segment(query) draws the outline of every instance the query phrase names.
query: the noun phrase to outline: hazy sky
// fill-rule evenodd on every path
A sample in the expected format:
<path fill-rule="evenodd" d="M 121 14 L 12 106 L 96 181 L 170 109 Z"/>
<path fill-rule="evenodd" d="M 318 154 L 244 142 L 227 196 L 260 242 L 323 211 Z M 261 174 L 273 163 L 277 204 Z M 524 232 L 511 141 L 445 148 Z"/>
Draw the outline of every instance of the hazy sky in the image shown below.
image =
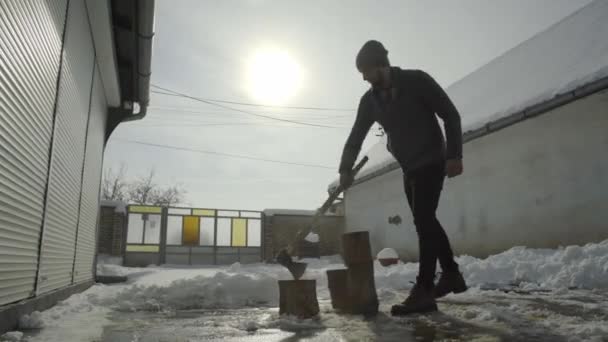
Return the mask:
<path fill-rule="evenodd" d="M 287 106 L 337 108 L 350 110 L 326 111 L 256 107 L 227 104 L 223 105 L 258 114 L 324 126 L 331 128 L 291 124 L 225 109 L 183 98 L 152 93 L 150 109 L 143 120 L 121 125 L 114 133 L 106 149 L 104 167 L 116 169 L 124 162 L 130 179 L 155 168 L 159 184 L 180 183 L 187 191 L 187 206 L 260 210 L 266 208 L 315 209 L 325 200 L 327 185 L 335 179 L 342 148 L 353 121 L 359 98 L 368 87 L 354 66 L 355 55 L 365 40 L 378 39 L 387 47 L 391 64 L 407 68 L 425 69 L 445 87 L 587 4 L 591 0 L 514 0 L 322 1 L 249 0 L 241 1 L 157 0 L 152 83 L 199 98 L 263 104 L 275 103 Z M 310 167 L 272 163 L 129 143 L 125 140 L 327 167 Z M 378 140 L 372 129 L 365 143 L 364 150 Z"/>

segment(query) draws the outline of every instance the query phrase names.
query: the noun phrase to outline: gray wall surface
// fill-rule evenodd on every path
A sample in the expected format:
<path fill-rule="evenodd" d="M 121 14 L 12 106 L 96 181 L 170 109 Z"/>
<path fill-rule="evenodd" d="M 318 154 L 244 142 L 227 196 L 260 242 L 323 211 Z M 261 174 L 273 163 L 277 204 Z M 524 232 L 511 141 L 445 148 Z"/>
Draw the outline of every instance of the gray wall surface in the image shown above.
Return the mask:
<path fill-rule="evenodd" d="M 51 161 L 45 214 L 42 232 L 42 244 L 37 292 L 38 294 L 69 285 L 72 281 L 82 181 L 82 168 L 84 160 L 86 133 L 94 66 L 94 52 L 92 39 L 88 24 L 84 1 L 69 1 L 63 57 L 58 93 L 54 134 L 51 151 Z"/>
<path fill-rule="evenodd" d="M 54 119 L 57 80 L 60 66 L 66 6 L 66 1 L 55 1 L 51 4 L 45 4 L 39 1 L 30 6 L 28 2 L 17 1 L 7 2 L 0 3 L 0 51 L 2 55 L 0 66 L 0 305 L 16 301 L 33 295 L 35 291 L 40 235 L 45 203 L 45 194 L 48 177 L 48 167 Z"/>
<path fill-rule="evenodd" d="M 561 107 L 539 116 L 471 141 L 464 145 L 464 175 L 446 181 L 437 214 L 451 241 L 456 254 L 466 254 L 481 257 L 502 251 L 514 246 L 551 247 L 600 241 L 608 237 L 608 93 L 604 91 Z M 369 230 L 374 253 L 385 247 L 395 248 L 403 260 L 416 260 L 418 256 L 417 236 L 403 189 L 402 170 L 395 170 L 352 187 L 346 194 L 346 231 Z M 388 217 L 400 215 L 404 221 L 399 225 L 389 224 Z"/>
<path fill-rule="evenodd" d="M 0 1 L 0 128 L 0 309 L 7 304 L 68 288 L 82 288 L 72 284 L 92 284 L 99 195 L 107 105 L 104 89 L 96 64 L 92 35 L 84 0 L 58 1 L 33 0 L 29 1 Z"/>

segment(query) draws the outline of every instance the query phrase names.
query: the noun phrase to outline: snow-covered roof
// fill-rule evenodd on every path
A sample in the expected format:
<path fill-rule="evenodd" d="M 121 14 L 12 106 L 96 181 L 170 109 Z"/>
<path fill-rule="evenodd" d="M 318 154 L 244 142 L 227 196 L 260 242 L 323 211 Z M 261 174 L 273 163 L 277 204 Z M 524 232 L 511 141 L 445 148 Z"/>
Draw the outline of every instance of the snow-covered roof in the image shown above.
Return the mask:
<path fill-rule="evenodd" d="M 265 216 L 273 216 L 277 215 L 292 216 L 312 216 L 316 214 L 316 210 L 307 210 L 287 209 L 265 209 L 263 212 Z M 323 216 L 341 216 L 328 212 Z"/>
<path fill-rule="evenodd" d="M 100 202 L 100 206 L 105 207 L 112 207 L 114 208 L 114 212 L 119 213 L 126 213 L 126 211 L 127 203 L 122 201 L 116 200 L 101 200 Z"/>
<path fill-rule="evenodd" d="M 608 1 L 596 0 L 519 45 L 448 87 L 446 91 L 461 113 L 465 141 L 488 133 L 494 130 L 549 110 L 591 93 L 608 87 Z M 383 138 L 366 153 L 370 160 L 357 177 L 357 183 L 397 168 L 396 161 L 385 149 L 386 142 Z M 584 87 L 591 88 L 584 91 L 578 91 Z M 336 185 L 336 180 L 329 187 Z"/>

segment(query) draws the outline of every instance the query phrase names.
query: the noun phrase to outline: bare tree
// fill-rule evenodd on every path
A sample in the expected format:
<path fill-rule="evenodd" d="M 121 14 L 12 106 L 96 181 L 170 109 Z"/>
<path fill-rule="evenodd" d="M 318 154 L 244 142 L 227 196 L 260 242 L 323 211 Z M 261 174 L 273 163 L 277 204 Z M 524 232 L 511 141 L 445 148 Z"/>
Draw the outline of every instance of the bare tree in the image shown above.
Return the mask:
<path fill-rule="evenodd" d="M 184 198 L 185 190 L 178 185 L 173 185 L 160 190 L 157 194 L 154 205 L 172 206 L 183 202 Z"/>
<path fill-rule="evenodd" d="M 155 170 L 153 169 L 145 176 L 139 177 L 129 185 L 128 200 L 130 203 L 137 204 L 160 205 L 165 206 L 173 206 L 184 201 L 185 190 L 178 185 L 173 185 L 165 187 L 162 187 L 157 184 L 155 180 Z"/>
<path fill-rule="evenodd" d="M 121 164 L 119 170 L 116 172 L 111 168 L 106 169 L 103 177 L 102 186 L 102 199 L 106 200 L 110 200 L 125 201 L 127 198 L 128 183 L 125 177 L 126 170 L 126 166 L 123 164 Z"/>
<path fill-rule="evenodd" d="M 153 204 L 158 196 L 159 189 L 158 188 L 154 181 L 155 170 L 151 169 L 147 176 L 143 176 L 138 178 L 130 185 L 128 193 L 128 198 L 130 203 L 137 204 Z"/>

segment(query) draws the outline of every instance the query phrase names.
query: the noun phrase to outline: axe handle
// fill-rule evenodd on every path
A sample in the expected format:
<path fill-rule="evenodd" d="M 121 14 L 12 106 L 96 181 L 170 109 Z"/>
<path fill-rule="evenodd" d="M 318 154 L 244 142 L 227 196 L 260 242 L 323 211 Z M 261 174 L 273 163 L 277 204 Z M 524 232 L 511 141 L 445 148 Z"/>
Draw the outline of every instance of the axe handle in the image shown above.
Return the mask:
<path fill-rule="evenodd" d="M 316 212 L 311 222 L 310 226 L 304 228 L 298 231 L 294 239 L 294 242 L 290 245 L 294 246 L 293 245 L 298 242 L 311 232 L 317 225 L 319 220 L 325 213 L 337 198 L 344 190 L 340 183 L 330 194 L 327 200 L 323 204 Z M 363 167 L 367 163 L 369 159 L 366 155 L 357 164 L 352 171 L 354 177 Z"/>

